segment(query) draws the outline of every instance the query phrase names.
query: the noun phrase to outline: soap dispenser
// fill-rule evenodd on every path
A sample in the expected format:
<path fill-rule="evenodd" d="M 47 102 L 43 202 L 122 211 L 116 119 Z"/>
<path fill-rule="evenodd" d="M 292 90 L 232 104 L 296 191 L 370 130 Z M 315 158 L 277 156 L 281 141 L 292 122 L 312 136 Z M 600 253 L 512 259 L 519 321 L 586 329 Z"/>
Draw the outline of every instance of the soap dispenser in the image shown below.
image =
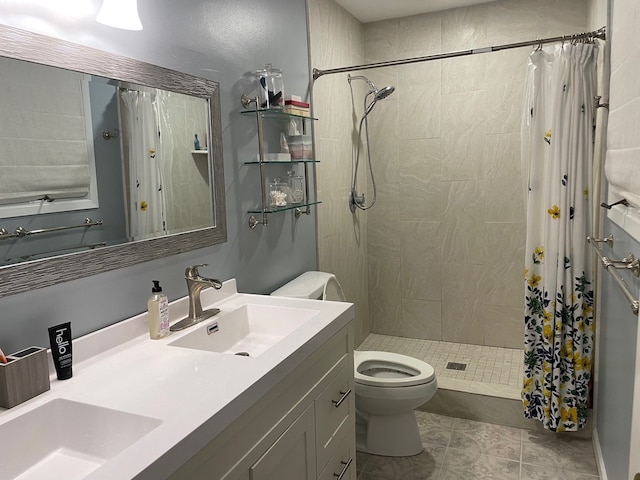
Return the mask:
<path fill-rule="evenodd" d="M 162 289 L 158 280 L 153 280 L 152 294 L 148 301 L 148 314 L 149 334 L 151 339 L 159 339 L 165 337 L 169 332 L 169 317 L 168 298 L 162 293 Z"/>

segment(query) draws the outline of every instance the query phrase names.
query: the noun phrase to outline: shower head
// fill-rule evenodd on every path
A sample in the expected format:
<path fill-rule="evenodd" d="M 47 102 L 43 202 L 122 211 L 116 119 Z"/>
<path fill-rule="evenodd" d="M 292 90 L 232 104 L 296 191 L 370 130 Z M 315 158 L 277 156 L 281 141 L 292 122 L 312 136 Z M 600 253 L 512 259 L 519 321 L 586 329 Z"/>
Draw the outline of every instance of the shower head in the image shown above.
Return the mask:
<path fill-rule="evenodd" d="M 368 93 L 367 96 L 373 93 L 374 97 L 370 104 L 366 106 L 364 114 L 365 116 L 369 114 L 373 108 L 377 101 L 381 100 L 387 97 L 392 94 L 395 90 L 395 86 L 387 86 L 380 89 L 376 89 Z"/>
<path fill-rule="evenodd" d="M 370 104 L 366 106 L 364 116 L 368 115 L 373 108 L 377 101 L 385 98 L 392 94 L 395 90 L 395 86 L 388 86 L 378 89 L 374 83 L 364 76 L 352 76 L 348 74 L 348 81 L 350 84 L 353 79 L 359 79 L 364 81 L 368 84 L 370 89 L 367 93 L 365 97 L 365 103 L 366 99 L 369 95 L 373 95 L 374 97 Z"/>
<path fill-rule="evenodd" d="M 375 101 L 377 101 L 385 98 L 392 94 L 395 90 L 395 86 L 386 86 L 381 89 L 376 91 L 375 94 Z"/>

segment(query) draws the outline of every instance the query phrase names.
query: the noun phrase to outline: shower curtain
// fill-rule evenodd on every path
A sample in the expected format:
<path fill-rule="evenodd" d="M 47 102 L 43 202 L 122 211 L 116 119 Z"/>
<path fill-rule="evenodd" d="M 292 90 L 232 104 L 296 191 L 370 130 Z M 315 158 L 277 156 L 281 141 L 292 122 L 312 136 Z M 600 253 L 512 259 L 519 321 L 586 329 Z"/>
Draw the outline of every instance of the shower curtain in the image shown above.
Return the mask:
<path fill-rule="evenodd" d="M 166 227 L 165 216 L 165 198 L 163 190 L 163 172 L 159 136 L 159 124 L 154 105 L 153 93 L 130 90 L 120 90 L 120 96 L 124 107 L 121 112 L 123 119 L 123 128 L 127 128 L 123 134 L 128 140 L 128 148 L 129 236 L 136 240 L 154 237 L 165 232 Z"/>
<path fill-rule="evenodd" d="M 527 222 L 525 272 L 525 304 L 524 381 L 522 396 L 525 417 L 539 420 L 551 431 L 575 431 L 584 426 L 587 416 L 593 347 L 593 307 L 592 268 L 586 238 L 591 232 L 592 200 L 590 194 L 592 178 L 594 113 L 593 98 L 596 93 L 596 71 L 597 45 L 590 43 L 574 43 L 536 49 L 530 56 L 522 128 L 522 155 L 527 207 Z"/>

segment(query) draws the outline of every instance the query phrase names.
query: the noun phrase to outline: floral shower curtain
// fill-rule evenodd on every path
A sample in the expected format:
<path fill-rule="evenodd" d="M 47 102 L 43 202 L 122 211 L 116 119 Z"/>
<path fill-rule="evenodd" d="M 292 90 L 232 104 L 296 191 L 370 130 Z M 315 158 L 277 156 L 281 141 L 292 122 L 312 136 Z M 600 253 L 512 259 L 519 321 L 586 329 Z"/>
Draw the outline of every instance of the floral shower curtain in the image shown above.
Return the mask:
<path fill-rule="evenodd" d="M 163 190 L 163 174 L 159 135 L 159 125 L 154 106 L 153 93 L 122 89 L 119 94 L 124 107 L 121 111 L 124 135 L 128 143 L 127 154 L 128 160 L 129 236 L 137 240 L 154 237 L 164 232 L 166 228 L 165 215 L 165 198 Z"/>
<path fill-rule="evenodd" d="M 540 420 L 547 429 L 554 431 L 574 431 L 584 426 L 587 416 L 593 347 L 593 298 L 591 258 L 585 238 L 591 233 L 591 200 L 594 113 L 593 100 L 596 90 L 596 73 L 597 45 L 589 43 L 573 43 L 538 49 L 530 55 L 522 130 L 523 164 L 527 205 L 527 222 L 525 276 L 525 360 L 522 396 L 525 417 Z"/>

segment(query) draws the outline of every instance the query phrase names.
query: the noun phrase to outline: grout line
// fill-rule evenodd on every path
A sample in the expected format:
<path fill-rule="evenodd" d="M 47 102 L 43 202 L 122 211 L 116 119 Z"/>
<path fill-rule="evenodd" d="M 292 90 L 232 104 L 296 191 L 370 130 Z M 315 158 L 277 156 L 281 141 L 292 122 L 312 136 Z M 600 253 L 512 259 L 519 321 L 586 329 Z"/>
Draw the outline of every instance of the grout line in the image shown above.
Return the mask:
<path fill-rule="evenodd" d="M 523 458 L 524 440 L 524 431 L 521 431 L 520 436 L 520 463 L 519 474 L 519 478 L 522 478 L 523 463 L 522 462 Z"/>
<path fill-rule="evenodd" d="M 438 472 L 434 480 L 439 480 L 442 474 L 443 465 L 444 465 L 447 453 L 448 453 L 449 448 L 447 446 L 445 449 L 445 452 L 442 458 Z"/>

